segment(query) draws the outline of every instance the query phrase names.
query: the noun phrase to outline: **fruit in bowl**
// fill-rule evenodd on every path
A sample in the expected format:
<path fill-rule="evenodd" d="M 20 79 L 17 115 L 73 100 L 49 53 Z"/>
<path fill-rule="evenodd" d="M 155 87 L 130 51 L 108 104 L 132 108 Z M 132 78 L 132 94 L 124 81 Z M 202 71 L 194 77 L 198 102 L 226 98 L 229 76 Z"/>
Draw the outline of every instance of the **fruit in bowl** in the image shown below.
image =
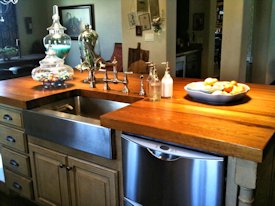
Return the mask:
<path fill-rule="evenodd" d="M 12 57 L 16 56 L 18 53 L 18 49 L 14 47 L 9 47 L 7 46 L 3 48 L 0 48 L 0 55 L 4 60 L 8 60 Z"/>
<path fill-rule="evenodd" d="M 187 89 L 195 91 L 197 91 L 209 94 L 218 95 L 235 95 L 235 94 L 247 92 L 249 89 L 249 87 L 248 86 L 238 82 L 234 80 L 230 81 L 219 81 L 215 78 L 208 77 L 210 78 L 206 78 L 204 81 L 198 82 L 189 83 Z"/>

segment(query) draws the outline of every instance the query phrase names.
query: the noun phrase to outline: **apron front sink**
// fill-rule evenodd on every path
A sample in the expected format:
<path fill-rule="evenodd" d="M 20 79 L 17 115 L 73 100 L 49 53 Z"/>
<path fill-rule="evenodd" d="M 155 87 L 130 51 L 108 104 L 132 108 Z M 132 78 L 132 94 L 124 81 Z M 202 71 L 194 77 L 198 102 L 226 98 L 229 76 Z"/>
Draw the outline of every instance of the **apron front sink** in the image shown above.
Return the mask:
<path fill-rule="evenodd" d="M 23 110 L 23 118 L 26 134 L 47 140 L 82 151 L 106 158 L 111 159 L 115 158 L 114 143 L 115 132 L 113 129 L 100 126 L 100 116 L 106 113 L 119 109 L 128 105 L 129 104 L 115 101 L 86 97 L 77 96 L 48 104 L 32 110 Z"/>

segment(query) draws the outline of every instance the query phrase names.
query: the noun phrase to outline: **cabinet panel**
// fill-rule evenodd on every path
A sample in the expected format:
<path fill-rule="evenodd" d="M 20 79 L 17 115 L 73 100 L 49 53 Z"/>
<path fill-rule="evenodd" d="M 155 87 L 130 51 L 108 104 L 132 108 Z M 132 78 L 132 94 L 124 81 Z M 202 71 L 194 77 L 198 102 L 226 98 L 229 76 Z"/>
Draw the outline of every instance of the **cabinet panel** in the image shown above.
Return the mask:
<path fill-rule="evenodd" d="M 25 155 L 23 155 L 3 147 L 2 150 L 3 162 L 4 166 L 15 172 L 17 172 L 26 176 L 29 177 L 31 176 L 30 172 L 30 168 L 29 157 Z"/>
<path fill-rule="evenodd" d="M 8 187 L 21 195 L 29 199 L 33 199 L 33 194 L 32 181 L 26 178 L 22 177 L 21 176 L 14 173 L 6 169 L 5 170 L 5 175 L 7 188 Z"/>
<path fill-rule="evenodd" d="M 22 118 L 21 114 L 22 115 L 20 111 L 10 109 L 6 108 L 0 107 L 0 122 L 6 123 L 12 125 L 20 127 L 22 127 Z"/>
<path fill-rule="evenodd" d="M 118 186 L 117 171 L 112 170 L 95 164 L 77 159 L 72 157 L 68 157 L 68 164 L 73 170 L 69 173 L 72 199 L 72 205 L 77 206 L 111 206 L 118 205 Z"/>
<path fill-rule="evenodd" d="M 33 165 L 32 170 L 34 181 L 35 200 L 44 205 L 62 205 L 67 206 L 71 203 L 69 203 L 68 189 L 66 169 L 65 165 L 66 163 L 66 156 L 60 153 L 55 152 L 35 145 L 30 144 L 29 146 L 31 159 Z"/>
<path fill-rule="evenodd" d="M 26 139 L 26 138 L 23 131 L 18 130 L 1 125 L 0 126 L 0 143 L 7 146 L 12 148 L 23 152 L 27 152 Z"/>
<path fill-rule="evenodd" d="M 198 51 L 187 55 L 186 58 L 186 77 L 195 78 L 201 78 L 201 53 L 202 52 Z"/>

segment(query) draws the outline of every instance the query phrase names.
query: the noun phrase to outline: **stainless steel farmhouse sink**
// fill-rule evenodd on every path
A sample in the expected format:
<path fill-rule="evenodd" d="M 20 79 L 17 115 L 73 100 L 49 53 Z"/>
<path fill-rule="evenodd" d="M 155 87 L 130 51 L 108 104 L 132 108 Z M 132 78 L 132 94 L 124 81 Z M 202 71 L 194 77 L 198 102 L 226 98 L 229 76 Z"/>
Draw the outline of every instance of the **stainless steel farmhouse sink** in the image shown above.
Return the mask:
<path fill-rule="evenodd" d="M 126 106 L 129 105 L 126 103 L 89 97 L 76 96 L 58 101 L 30 110 L 23 110 L 23 118 L 25 130 L 27 134 L 36 137 L 51 141 L 62 145 L 110 159 L 114 159 L 114 139 L 115 131 L 109 128 L 100 126 L 100 117 L 101 115 Z"/>

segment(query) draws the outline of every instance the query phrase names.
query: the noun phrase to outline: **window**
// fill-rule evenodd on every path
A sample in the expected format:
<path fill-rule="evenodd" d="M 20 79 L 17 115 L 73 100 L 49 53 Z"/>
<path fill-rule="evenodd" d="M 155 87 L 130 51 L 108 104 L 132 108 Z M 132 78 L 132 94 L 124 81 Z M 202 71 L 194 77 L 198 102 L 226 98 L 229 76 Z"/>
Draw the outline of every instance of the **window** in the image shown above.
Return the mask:
<path fill-rule="evenodd" d="M 15 47 L 16 42 L 15 42 L 18 37 L 18 31 L 16 17 L 16 12 L 15 5 L 11 4 L 6 5 L 0 4 L 0 48 L 2 48 L 6 46 L 11 46 Z"/>

